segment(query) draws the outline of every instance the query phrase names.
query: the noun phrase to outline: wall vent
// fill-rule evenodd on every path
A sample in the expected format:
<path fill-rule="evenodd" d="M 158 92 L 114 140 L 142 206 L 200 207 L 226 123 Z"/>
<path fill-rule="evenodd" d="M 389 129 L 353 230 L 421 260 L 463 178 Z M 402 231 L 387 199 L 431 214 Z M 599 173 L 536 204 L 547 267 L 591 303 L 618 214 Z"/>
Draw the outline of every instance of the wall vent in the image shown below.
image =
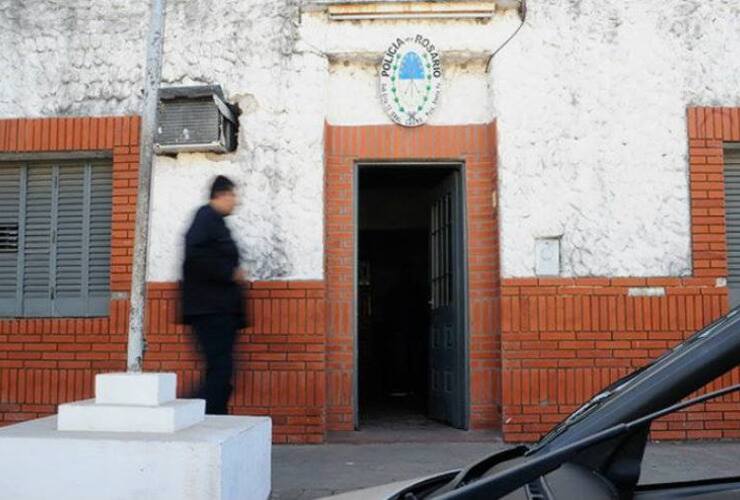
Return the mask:
<path fill-rule="evenodd" d="M 0 224 L 0 253 L 13 253 L 18 251 L 18 239 L 19 231 L 18 224 Z"/>

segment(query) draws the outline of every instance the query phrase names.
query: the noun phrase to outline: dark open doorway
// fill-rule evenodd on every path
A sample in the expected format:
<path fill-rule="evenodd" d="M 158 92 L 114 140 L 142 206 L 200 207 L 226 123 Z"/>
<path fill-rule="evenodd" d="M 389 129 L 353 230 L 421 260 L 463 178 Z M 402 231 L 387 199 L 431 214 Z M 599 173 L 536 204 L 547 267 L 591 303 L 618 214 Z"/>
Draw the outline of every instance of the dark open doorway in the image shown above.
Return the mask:
<path fill-rule="evenodd" d="M 435 166 L 374 166 L 360 167 L 358 183 L 357 324 L 359 416 L 359 425 L 402 425 L 425 426 L 440 422 L 460 428 L 466 427 L 465 407 L 464 306 L 462 259 L 462 206 L 459 168 Z"/>

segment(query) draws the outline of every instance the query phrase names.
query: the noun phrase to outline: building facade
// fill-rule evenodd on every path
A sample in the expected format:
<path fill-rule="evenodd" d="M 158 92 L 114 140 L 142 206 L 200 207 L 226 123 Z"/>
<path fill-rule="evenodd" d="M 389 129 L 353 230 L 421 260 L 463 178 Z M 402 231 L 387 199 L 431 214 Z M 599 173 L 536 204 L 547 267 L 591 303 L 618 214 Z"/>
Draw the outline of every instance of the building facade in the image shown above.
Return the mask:
<path fill-rule="evenodd" d="M 672 0 L 663 2 L 574 0 L 404 2 L 189 0 L 169 3 L 166 20 L 163 86 L 221 85 L 226 100 L 239 108 L 238 146 L 232 153 L 186 152 L 157 156 L 153 174 L 148 280 L 145 369 L 177 371 L 183 394 L 196 384 L 203 366 L 186 329 L 177 322 L 177 291 L 184 230 L 216 173 L 234 178 L 243 202 L 230 222 L 252 282 L 247 299 L 252 324 L 239 337 L 232 412 L 273 416 L 276 442 L 322 442 L 329 432 L 350 432 L 370 422 L 426 416 L 462 429 L 497 428 L 511 442 L 536 439 L 601 387 L 645 363 L 728 310 L 740 281 L 740 192 L 733 181 L 740 164 L 740 8 L 734 0 Z M 140 111 L 148 1 L 58 2 L 0 1 L 0 293 L 0 424 L 51 414 L 58 403 L 91 396 L 94 373 L 124 369 L 139 150 Z M 656 438 L 740 438 L 740 398 L 736 395 L 653 425 Z M 407 39 L 419 44 L 419 64 L 394 59 Z M 421 122 L 408 127 L 394 122 L 393 112 Z M 418 113 L 399 110 L 409 102 L 419 103 Z M 715 385 L 738 382 L 737 370 Z"/>

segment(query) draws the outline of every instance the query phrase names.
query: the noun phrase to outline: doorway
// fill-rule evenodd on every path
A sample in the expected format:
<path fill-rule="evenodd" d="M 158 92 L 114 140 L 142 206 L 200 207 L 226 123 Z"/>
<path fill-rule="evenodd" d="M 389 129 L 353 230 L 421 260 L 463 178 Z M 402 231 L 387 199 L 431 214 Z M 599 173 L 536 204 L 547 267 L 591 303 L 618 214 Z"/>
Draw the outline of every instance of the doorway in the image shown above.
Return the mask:
<path fill-rule="evenodd" d="M 359 426 L 426 426 L 440 423 L 458 428 L 467 428 L 466 300 L 464 279 L 463 222 L 461 167 L 454 165 L 360 165 L 357 176 L 357 262 L 356 268 L 357 381 Z"/>

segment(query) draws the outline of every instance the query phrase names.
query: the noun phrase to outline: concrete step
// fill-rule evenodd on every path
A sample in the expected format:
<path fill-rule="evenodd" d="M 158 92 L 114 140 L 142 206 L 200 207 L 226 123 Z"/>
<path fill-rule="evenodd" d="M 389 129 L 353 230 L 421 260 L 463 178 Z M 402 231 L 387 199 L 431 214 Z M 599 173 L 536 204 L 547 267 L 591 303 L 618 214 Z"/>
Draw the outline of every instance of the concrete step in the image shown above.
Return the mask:
<path fill-rule="evenodd" d="M 201 399 L 178 399 L 154 406 L 107 404 L 101 404 L 92 399 L 58 405 L 58 431 L 98 431 L 121 432 L 157 432 L 172 433 L 177 431 L 202 422 L 205 417 L 205 401 Z"/>

